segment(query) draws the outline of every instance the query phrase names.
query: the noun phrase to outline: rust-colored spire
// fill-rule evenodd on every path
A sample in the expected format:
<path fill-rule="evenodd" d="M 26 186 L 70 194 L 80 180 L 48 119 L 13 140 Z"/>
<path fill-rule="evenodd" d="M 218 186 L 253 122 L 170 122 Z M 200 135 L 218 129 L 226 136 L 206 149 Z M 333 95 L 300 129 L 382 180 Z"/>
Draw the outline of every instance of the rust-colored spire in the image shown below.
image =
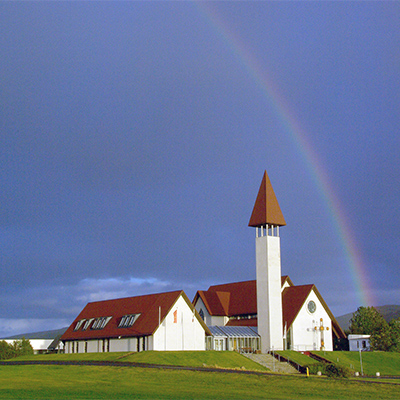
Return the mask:
<path fill-rule="evenodd" d="M 279 205 L 274 192 L 270 181 L 266 171 L 265 171 L 259 190 L 253 210 L 250 220 L 248 225 L 252 227 L 257 227 L 269 224 L 269 225 L 282 226 L 286 225 L 286 223 Z"/>

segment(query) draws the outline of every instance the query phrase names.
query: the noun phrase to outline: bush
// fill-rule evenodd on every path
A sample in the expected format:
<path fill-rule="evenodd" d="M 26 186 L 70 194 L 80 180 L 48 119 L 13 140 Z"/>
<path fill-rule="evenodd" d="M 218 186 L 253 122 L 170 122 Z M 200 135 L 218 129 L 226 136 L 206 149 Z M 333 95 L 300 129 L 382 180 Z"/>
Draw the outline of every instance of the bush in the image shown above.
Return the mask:
<path fill-rule="evenodd" d="M 352 371 L 347 367 L 335 364 L 327 363 L 319 362 L 321 363 L 316 363 L 305 366 L 305 367 L 309 368 L 309 374 L 316 375 L 320 371 L 323 375 L 327 375 L 328 377 L 343 378 L 348 378 L 352 376 Z"/>
<path fill-rule="evenodd" d="M 3 360 L 12 358 L 14 355 L 13 349 L 12 348 L 6 341 L 2 340 L 1 342 L 0 340 L 0 360 Z"/>
<path fill-rule="evenodd" d="M 22 338 L 24 339 L 16 340 L 11 344 L 10 344 L 5 341 L 0 341 L 0 359 L 2 360 L 24 355 L 29 355 L 33 354 L 33 349 L 31 345 L 29 340 Z"/>
<path fill-rule="evenodd" d="M 323 374 L 326 374 L 325 369 L 327 364 L 322 362 L 318 362 L 320 363 L 315 363 L 307 365 L 304 366 L 304 367 L 309 369 L 309 373 L 313 375 L 316 375 L 319 371 Z"/>
<path fill-rule="evenodd" d="M 347 367 L 335 364 L 327 364 L 325 367 L 325 371 L 326 375 L 330 377 L 343 378 L 348 378 L 352 376 L 352 374 L 351 370 Z"/>
<path fill-rule="evenodd" d="M 30 355 L 34 352 L 30 342 L 28 339 L 23 338 L 19 340 L 15 340 L 12 345 L 12 346 L 14 353 L 14 357 L 26 355 Z"/>

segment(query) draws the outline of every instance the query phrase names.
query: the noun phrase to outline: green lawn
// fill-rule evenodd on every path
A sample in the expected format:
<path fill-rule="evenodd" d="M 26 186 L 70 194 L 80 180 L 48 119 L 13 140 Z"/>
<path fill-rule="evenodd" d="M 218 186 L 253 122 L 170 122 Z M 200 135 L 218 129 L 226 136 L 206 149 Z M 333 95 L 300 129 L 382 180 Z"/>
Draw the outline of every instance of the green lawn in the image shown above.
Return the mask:
<path fill-rule="evenodd" d="M 365 375 L 375 376 L 376 372 L 380 372 L 381 375 L 394 376 L 400 376 L 400 353 L 390 352 L 362 352 L 362 359 L 363 371 Z M 341 352 L 329 352 L 319 351 L 314 353 L 332 362 L 346 366 L 355 371 L 361 372 L 360 357 L 359 352 L 339 351 Z"/>
<path fill-rule="evenodd" d="M 318 363 L 316 360 L 302 353 L 290 350 L 285 350 L 287 351 L 278 351 L 277 354 L 278 354 L 292 361 L 293 361 L 302 366 Z"/>
<path fill-rule="evenodd" d="M 303 376 L 249 375 L 219 372 L 180 371 L 144 368 L 76 366 L 9 365 L 0 367 L 0 399 L 122 399 L 261 399 L 351 399 L 370 400 L 399 399 L 400 385 L 386 385 L 375 383 L 363 383 L 352 380 L 343 380 L 314 377 L 307 378 Z"/>
<path fill-rule="evenodd" d="M 109 361 L 116 361 L 155 364 L 197 367 L 211 367 L 237 369 L 242 369 L 260 371 L 266 371 L 268 369 L 235 352 L 229 351 L 220 352 L 212 351 L 200 352 L 202 351 L 145 351 L 147 352 L 123 353 L 90 353 L 68 354 L 51 354 L 24 356 L 17 358 L 13 360 L 57 360 L 100 361 L 104 360 Z"/>

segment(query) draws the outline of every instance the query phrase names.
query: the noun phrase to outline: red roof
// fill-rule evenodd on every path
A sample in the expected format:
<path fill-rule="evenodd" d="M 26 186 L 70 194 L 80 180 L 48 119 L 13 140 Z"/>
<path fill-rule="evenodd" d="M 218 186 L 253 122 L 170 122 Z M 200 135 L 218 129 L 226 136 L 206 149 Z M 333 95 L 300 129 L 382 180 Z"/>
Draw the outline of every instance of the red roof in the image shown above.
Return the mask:
<path fill-rule="evenodd" d="M 199 297 L 202 299 L 210 315 L 217 316 L 221 316 L 234 317 L 257 314 L 257 297 L 256 280 L 217 285 L 210 286 L 207 291 L 198 291 L 194 299 L 194 305 Z M 332 321 L 333 330 L 337 337 L 345 337 L 345 335 L 314 284 L 294 286 L 292 282 L 288 276 L 281 276 L 281 282 L 282 287 L 286 281 L 290 285 L 284 289 L 282 294 L 283 324 L 289 329 L 307 298 L 311 291 L 314 291 L 326 310 Z M 242 318 L 240 319 L 232 319 L 228 322 L 227 326 L 257 326 L 257 318 Z"/>
<path fill-rule="evenodd" d="M 283 325 L 287 324 L 288 329 L 292 324 L 311 291 L 312 291 L 315 285 L 309 284 L 310 285 L 294 286 L 285 288 L 282 294 L 283 323 Z"/>
<path fill-rule="evenodd" d="M 257 318 L 253 318 L 247 319 L 248 318 L 244 318 L 242 319 L 233 319 L 229 320 L 226 326 L 250 326 L 257 327 L 258 325 Z"/>
<path fill-rule="evenodd" d="M 256 285 L 256 280 L 249 281 L 240 282 L 216 285 L 210 286 L 207 291 L 198 291 L 192 303 L 196 302 L 198 297 L 200 297 L 205 305 L 210 315 L 217 316 L 236 316 L 252 314 L 257 314 L 257 308 Z M 288 276 L 281 276 L 281 285 L 288 281 L 289 285 L 294 285 L 293 284 Z"/>
<path fill-rule="evenodd" d="M 281 210 L 273 189 L 270 181 L 266 171 L 265 170 L 263 177 L 255 203 L 250 220 L 248 225 L 254 227 L 263 226 L 267 224 L 282 226 L 286 225 L 286 223 Z"/>
<path fill-rule="evenodd" d="M 61 338 L 63 340 L 76 340 L 83 339 L 145 336 L 153 334 L 159 325 L 159 321 L 163 321 L 166 316 L 180 296 L 184 298 L 190 308 L 194 308 L 193 307 L 183 290 L 163 293 L 125 298 L 88 303 Z M 90 329 L 90 325 L 85 331 L 81 327 L 75 331 L 74 330 L 78 321 L 83 319 L 87 320 L 100 317 L 112 317 L 103 329 Z M 132 314 L 141 314 L 131 327 L 121 328 L 118 326 L 123 316 Z M 196 316 L 208 333 L 208 329 L 196 312 Z"/>

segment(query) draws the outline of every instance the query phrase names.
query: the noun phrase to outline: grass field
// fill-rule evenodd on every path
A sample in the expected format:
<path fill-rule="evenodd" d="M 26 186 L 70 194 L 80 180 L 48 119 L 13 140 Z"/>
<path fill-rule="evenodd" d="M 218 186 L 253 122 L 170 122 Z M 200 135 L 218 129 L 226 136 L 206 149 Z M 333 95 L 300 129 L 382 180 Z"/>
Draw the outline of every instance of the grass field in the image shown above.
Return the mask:
<path fill-rule="evenodd" d="M 365 375 L 375 376 L 376 372 L 380 372 L 381 375 L 392 376 L 400 376 L 400 354 L 393 352 L 362 352 L 362 359 L 363 371 Z M 361 372 L 360 356 L 359 352 L 351 352 L 347 351 L 335 352 L 325 352 L 322 351 L 318 352 L 312 352 L 328 360 L 338 364 L 346 366 L 355 371 Z"/>
<path fill-rule="evenodd" d="M 108 361 L 141 363 L 182 366 L 199 367 L 211 367 L 237 369 L 242 369 L 258 371 L 267 371 L 266 368 L 235 352 L 227 351 L 223 352 L 209 351 L 205 352 L 195 351 L 170 351 L 166 352 L 152 351 L 145 352 L 123 353 L 96 353 L 62 354 L 50 354 L 26 356 L 20 357 L 14 360 L 32 360 L 41 361 L 39 360 L 78 361 Z"/>
<path fill-rule="evenodd" d="M 0 366 L 0 399 L 7 399 L 112 399 L 249 399 L 336 399 L 353 399 L 372 400 L 398 399 L 400 394 L 400 386 L 357 382 L 350 380 L 339 380 L 316 377 L 307 378 L 303 376 L 249 375 L 221 372 L 181 371 L 143 368 L 58 365 L 52 366 L 30 365 L 11 365 L 9 366 Z"/>
<path fill-rule="evenodd" d="M 323 377 L 309 377 L 294 375 L 283 376 L 275 375 L 247 375 L 234 373 L 153 369 L 132 367 L 57 365 L 10 365 L 0 367 L 0 399 L 165 399 L 338 399 L 363 399 L 400 399 L 400 385 L 382 384 L 383 380 L 376 380 L 366 383 L 350 379 L 331 379 Z M 265 370 L 261 366 L 234 352 L 144 352 L 140 353 L 103 353 L 40 355 L 17 358 L 23 360 L 118 361 L 173 365 L 204 366 L 252 370 Z M 352 359 L 353 354 L 331 352 L 330 357 L 340 355 Z M 373 365 L 378 361 L 366 361 Z M 377 353 L 381 360 L 383 353 Z"/>

